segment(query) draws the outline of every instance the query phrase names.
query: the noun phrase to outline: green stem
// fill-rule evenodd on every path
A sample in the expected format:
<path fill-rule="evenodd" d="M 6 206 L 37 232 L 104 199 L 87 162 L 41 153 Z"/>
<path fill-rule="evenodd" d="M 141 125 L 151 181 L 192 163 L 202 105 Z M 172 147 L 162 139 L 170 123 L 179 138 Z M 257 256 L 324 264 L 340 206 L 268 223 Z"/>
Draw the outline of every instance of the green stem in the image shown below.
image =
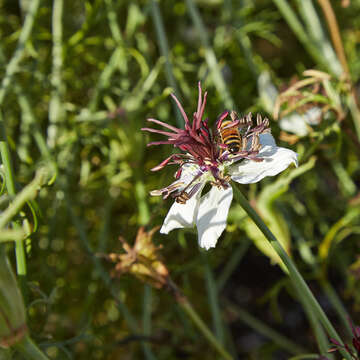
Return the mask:
<path fill-rule="evenodd" d="M 214 277 L 210 266 L 208 260 L 207 254 L 203 253 L 202 252 L 204 261 L 204 273 L 205 277 L 208 296 L 208 300 L 209 302 L 212 315 L 213 325 L 214 330 L 215 328 L 215 333 L 216 337 L 221 344 L 224 344 L 225 337 L 223 324 L 221 314 L 219 303 L 218 295 L 218 291 Z"/>
<path fill-rule="evenodd" d="M 288 360 L 309 360 L 311 359 L 315 360 L 319 360 L 319 354 L 302 354 L 304 355 L 300 355 L 289 358 Z"/>
<path fill-rule="evenodd" d="M 200 41 L 204 47 L 205 59 L 210 70 L 213 78 L 213 82 L 226 108 L 231 109 L 235 109 L 235 103 L 230 94 L 225 82 L 217 59 L 214 51 L 210 44 L 208 37 L 207 30 L 204 24 L 199 11 L 196 5 L 193 0 L 186 0 L 186 3 L 189 10 L 190 15 L 200 37 Z"/>
<path fill-rule="evenodd" d="M 24 336 L 23 339 L 14 345 L 14 348 L 23 355 L 25 359 L 30 360 L 49 360 L 49 359 L 37 346 L 32 340 L 29 336 Z"/>
<path fill-rule="evenodd" d="M 313 42 L 307 34 L 301 23 L 290 6 L 286 0 L 273 0 L 276 5 L 281 13 L 296 36 L 305 48 L 314 59 L 316 61 L 323 66 L 329 71 L 336 76 L 340 75 L 337 68 L 333 68 L 332 63 L 327 62 L 323 56 L 319 48 L 316 47 Z"/>
<path fill-rule="evenodd" d="M 247 238 L 242 240 L 238 247 L 234 250 L 229 259 L 226 263 L 223 269 L 216 282 L 217 282 L 217 286 L 218 292 L 221 292 L 225 285 L 227 281 L 230 277 L 234 271 L 239 265 L 240 262 L 246 253 L 249 248 L 251 241 Z"/>
<path fill-rule="evenodd" d="M 219 354 L 224 358 L 222 359 L 231 360 L 234 358 L 229 354 L 215 337 L 206 325 L 199 316 L 187 299 L 182 298 L 177 302 L 194 323 L 208 341 L 213 348 L 217 350 Z"/>
<path fill-rule="evenodd" d="M 320 19 L 314 6 L 312 0 L 297 0 L 300 12 L 308 30 L 308 33 L 317 49 L 322 53 L 322 56 L 327 62 L 330 69 L 339 76 L 343 73 L 343 69 L 323 29 Z"/>
<path fill-rule="evenodd" d="M 350 317 L 343 304 L 333 287 L 325 277 L 322 279 L 320 279 L 320 284 L 322 287 L 330 302 L 337 313 L 340 320 L 343 324 L 343 325 L 346 330 L 347 336 L 350 338 L 354 337 L 353 336 L 349 321 L 348 320 Z"/>
<path fill-rule="evenodd" d="M 142 321 L 143 325 L 143 332 L 146 336 L 150 336 L 151 334 L 151 330 L 152 324 L 151 326 L 152 306 L 152 289 L 150 285 L 148 284 L 144 284 L 144 289 L 143 310 L 143 317 Z M 145 343 L 144 344 L 144 350 L 148 357 L 151 357 L 150 345 Z"/>
<path fill-rule="evenodd" d="M 43 168 L 38 171 L 34 180 L 29 184 L 14 198 L 13 202 L 9 205 L 7 209 L 1 213 L 0 220 L 0 229 L 2 229 L 21 209 L 28 200 L 34 199 L 39 190 L 40 187 L 45 184 L 48 178 L 49 174 L 48 170 L 45 168 Z"/>
<path fill-rule="evenodd" d="M 12 79 L 14 75 L 19 68 L 18 66 L 23 56 L 25 49 L 25 44 L 29 37 L 31 32 L 36 14 L 39 6 L 40 0 L 32 0 L 29 10 L 28 14 L 26 16 L 20 35 L 17 47 L 13 56 L 6 67 L 5 74 L 1 83 L 0 90 L 0 105 L 2 105 L 4 98 L 9 87 Z"/>
<path fill-rule="evenodd" d="M 347 96 L 347 103 L 350 110 L 350 112 L 352 116 L 356 132 L 358 138 L 360 141 L 360 111 L 358 107 L 356 102 L 355 95 L 352 93 Z"/>
<path fill-rule="evenodd" d="M 292 281 L 298 292 L 301 292 L 304 298 L 312 308 L 315 315 L 320 322 L 324 327 L 330 337 L 335 339 L 342 344 L 343 342 L 330 322 L 319 304 L 302 277 L 291 258 L 288 255 L 280 243 L 266 225 L 237 187 L 233 186 L 235 198 L 264 235 L 286 266 L 289 273 L 290 278 Z M 347 359 L 350 359 L 348 354 L 345 351 L 341 350 L 342 355 Z"/>
<path fill-rule="evenodd" d="M 52 35 L 53 39 L 52 56 L 52 65 L 51 84 L 53 88 L 49 105 L 49 119 L 50 123 L 48 129 L 48 145 L 52 148 L 54 148 L 57 142 L 59 126 L 60 122 L 64 119 L 64 107 L 62 103 L 62 98 L 64 86 L 62 80 L 63 55 L 62 36 L 62 26 L 63 4 L 63 0 L 54 0 L 53 4 L 52 25 Z"/>
<path fill-rule="evenodd" d="M 230 305 L 230 309 L 240 318 L 240 320 L 259 333 L 268 338 L 285 350 L 287 350 L 290 354 L 297 355 L 301 354 L 306 352 L 306 349 L 295 343 L 273 329 L 253 316 L 249 313 L 242 309 L 233 305 Z"/>
<path fill-rule="evenodd" d="M 152 0 L 150 4 L 151 15 L 155 26 L 156 34 L 160 49 L 161 54 L 165 59 L 165 75 L 168 83 L 174 90 L 179 98 L 179 93 L 175 78 L 173 74 L 172 65 L 170 61 L 168 41 L 167 40 L 166 33 L 161 14 L 159 6 L 157 0 Z M 174 104 L 175 113 L 176 117 L 176 122 L 178 127 L 182 128 L 184 121 L 178 109 Z"/>
<path fill-rule="evenodd" d="M 3 118 L 0 112 L 0 153 L 5 175 L 5 180 L 6 186 L 8 193 L 11 197 L 15 197 L 16 192 L 15 188 L 14 173 L 10 153 L 7 141 L 6 133 Z M 26 274 L 26 259 L 24 245 L 22 240 L 15 243 L 15 250 L 16 258 L 17 274 L 21 277 L 20 282 L 24 282 L 24 278 Z M 15 229 L 20 229 L 21 225 L 17 222 L 13 222 L 11 226 Z M 0 218 L 3 219 L 4 217 L 4 212 Z M 6 221 L 2 227 L 8 222 Z M 23 288 L 24 284 L 21 285 Z"/>

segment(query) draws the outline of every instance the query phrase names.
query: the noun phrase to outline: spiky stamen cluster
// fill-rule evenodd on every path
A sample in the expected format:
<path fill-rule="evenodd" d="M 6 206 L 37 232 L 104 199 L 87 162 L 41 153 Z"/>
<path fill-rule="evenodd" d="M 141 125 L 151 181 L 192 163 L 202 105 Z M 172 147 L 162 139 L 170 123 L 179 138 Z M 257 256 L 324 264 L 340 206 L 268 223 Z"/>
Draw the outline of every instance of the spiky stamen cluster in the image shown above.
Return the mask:
<path fill-rule="evenodd" d="M 177 164 L 181 166 L 175 174 L 176 182 L 163 189 L 152 191 L 151 195 L 162 195 L 164 199 L 170 196 L 180 203 L 184 203 L 196 193 L 204 182 L 202 177 L 207 175 L 207 179 L 212 185 L 228 189 L 230 179 L 226 172 L 226 166 L 242 159 L 250 159 L 256 161 L 263 161 L 257 157 L 260 149 L 259 135 L 270 131 L 268 118 L 263 119 L 258 114 L 254 128 L 251 113 L 240 119 L 235 112 L 224 111 L 218 118 L 213 131 L 208 127 L 208 119 L 202 120 L 206 104 L 207 92 L 202 96 L 200 81 L 198 85 L 199 92 L 197 110 L 193 115 L 194 120 L 190 121 L 178 99 L 175 95 L 171 95 L 178 107 L 183 117 L 185 124 L 184 130 L 152 118 L 147 121 L 163 126 L 171 131 L 158 130 L 151 128 L 142 128 L 142 130 L 167 136 L 167 140 L 151 142 L 147 146 L 169 144 L 180 149 L 183 153 L 172 154 L 151 170 L 157 171 L 170 164 Z M 227 145 L 219 141 L 218 132 L 222 123 L 230 114 L 231 122 L 225 127 L 239 127 L 239 136 L 241 136 L 242 146 L 237 152 L 230 152 Z M 193 169 L 188 179 L 184 180 L 183 171 Z"/>

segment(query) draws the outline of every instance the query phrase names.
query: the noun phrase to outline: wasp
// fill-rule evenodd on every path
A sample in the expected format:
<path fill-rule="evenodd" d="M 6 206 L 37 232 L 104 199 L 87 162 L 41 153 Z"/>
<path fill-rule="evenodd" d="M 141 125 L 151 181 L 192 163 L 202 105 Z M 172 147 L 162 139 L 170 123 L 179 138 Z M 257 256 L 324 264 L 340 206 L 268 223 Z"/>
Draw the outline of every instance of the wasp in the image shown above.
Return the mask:
<path fill-rule="evenodd" d="M 235 111 L 232 111 L 230 114 L 231 120 L 224 118 L 220 118 L 217 124 L 217 138 L 219 143 L 225 144 L 229 152 L 233 154 L 237 153 L 242 150 L 246 149 L 247 142 L 247 138 L 244 136 L 246 132 L 252 125 L 251 116 L 247 116 L 243 118 L 239 119 Z"/>

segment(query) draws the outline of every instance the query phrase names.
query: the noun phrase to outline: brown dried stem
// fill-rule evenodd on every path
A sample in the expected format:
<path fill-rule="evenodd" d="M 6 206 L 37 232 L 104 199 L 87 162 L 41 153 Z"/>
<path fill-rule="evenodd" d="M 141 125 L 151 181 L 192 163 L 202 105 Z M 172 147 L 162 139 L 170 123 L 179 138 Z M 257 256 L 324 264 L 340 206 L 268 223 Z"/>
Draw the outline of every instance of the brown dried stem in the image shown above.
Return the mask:
<path fill-rule="evenodd" d="M 344 48 L 342 42 L 338 25 L 337 20 L 329 0 L 318 0 L 318 2 L 321 7 L 327 22 L 330 33 L 331 38 L 335 48 L 335 50 L 344 70 L 345 75 L 349 80 L 349 69 L 345 54 Z"/>

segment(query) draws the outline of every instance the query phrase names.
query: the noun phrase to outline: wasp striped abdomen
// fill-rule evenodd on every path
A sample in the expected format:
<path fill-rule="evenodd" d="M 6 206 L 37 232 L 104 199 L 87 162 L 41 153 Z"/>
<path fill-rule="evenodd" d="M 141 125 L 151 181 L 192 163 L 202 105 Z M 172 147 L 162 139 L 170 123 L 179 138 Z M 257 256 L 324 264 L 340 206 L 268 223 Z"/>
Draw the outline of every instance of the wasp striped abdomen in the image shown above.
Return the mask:
<path fill-rule="evenodd" d="M 234 154 L 235 153 L 239 152 L 242 148 L 242 143 L 241 136 L 239 132 L 238 126 L 232 126 L 230 125 L 234 122 L 230 120 L 223 120 L 218 130 L 218 131 L 221 142 L 226 145 L 230 153 Z"/>

